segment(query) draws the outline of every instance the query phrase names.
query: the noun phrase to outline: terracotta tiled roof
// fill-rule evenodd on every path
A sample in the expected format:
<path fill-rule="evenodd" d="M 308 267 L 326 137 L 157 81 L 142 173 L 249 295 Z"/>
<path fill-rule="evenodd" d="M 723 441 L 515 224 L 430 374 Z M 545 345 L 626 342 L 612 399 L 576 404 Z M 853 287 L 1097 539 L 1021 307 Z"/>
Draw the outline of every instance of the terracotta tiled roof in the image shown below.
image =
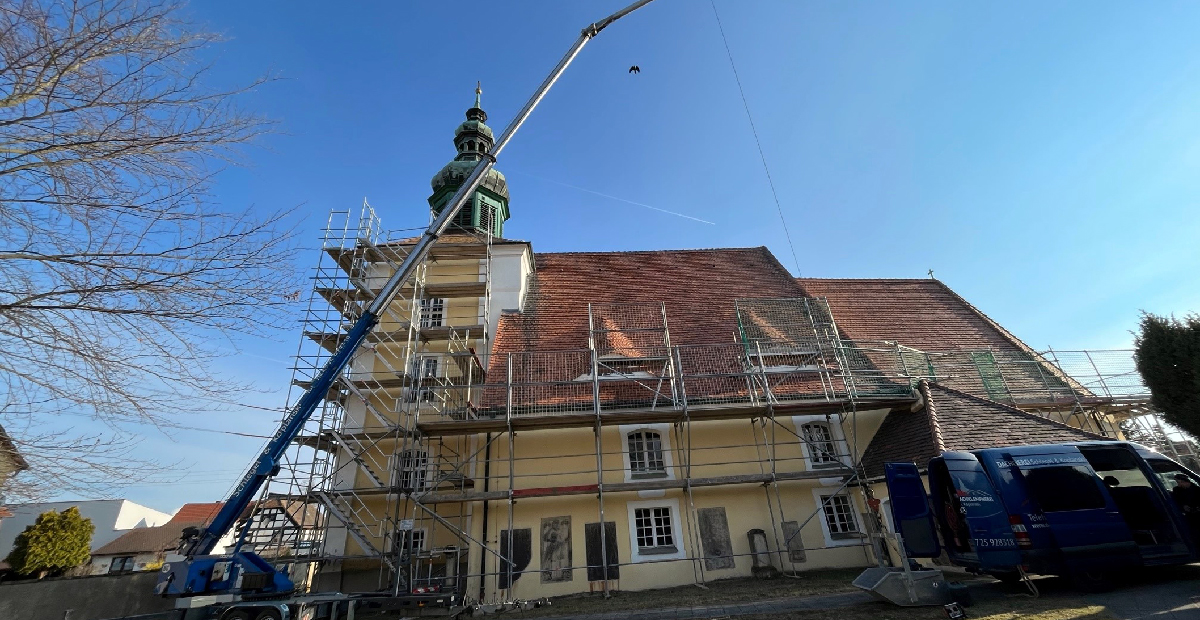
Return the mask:
<path fill-rule="evenodd" d="M 610 330 L 598 337 L 597 347 L 603 359 L 618 360 L 625 372 L 660 373 L 662 364 L 633 362 L 666 357 L 662 331 L 662 312 L 655 306 L 664 303 L 671 345 L 722 345 L 737 347 L 738 335 L 735 300 L 747 298 L 801 298 L 801 288 L 765 247 L 751 248 L 619 252 L 535 253 L 535 267 L 523 309 L 518 313 L 504 313 L 498 323 L 488 376 L 505 377 L 508 353 L 536 352 L 536 356 L 514 357 L 512 371 L 515 381 L 558 382 L 553 389 L 514 390 L 513 402 L 534 406 L 557 406 L 570 402 L 585 402 L 593 397 L 590 384 L 578 380 L 592 372 L 587 351 L 589 343 L 589 304 L 598 305 L 596 329 Z M 601 386 L 601 400 L 610 404 L 634 406 L 650 394 L 642 384 L 628 382 Z M 691 351 L 699 359 L 714 358 L 737 367 L 729 372 L 740 371 L 736 352 L 721 350 Z M 483 399 L 486 408 L 505 402 L 505 390 L 486 390 Z M 743 382 L 729 388 L 745 390 Z"/>
<path fill-rule="evenodd" d="M 208 523 L 214 517 L 223 505 L 223 502 L 215 502 L 211 503 L 189 503 L 182 506 L 171 519 L 168 523 L 185 522 L 189 523 L 196 522 Z"/>
<path fill-rule="evenodd" d="M 204 521 L 185 522 L 173 520 L 164 525 L 152 527 L 137 528 L 129 531 L 93 552 L 93 556 L 123 555 L 141 553 L 154 553 L 173 550 L 178 548 L 182 532 L 187 527 L 203 527 Z"/>
<path fill-rule="evenodd" d="M 621 252 L 539 253 L 535 255 L 536 269 L 530 292 L 522 312 L 505 314 L 499 321 L 494 351 L 501 353 L 526 350 L 556 351 L 588 347 L 588 304 L 628 304 L 665 302 L 672 344 L 734 343 L 737 337 L 734 301 L 739 298 L 803 296 L 799 286 L 765 247 L 752 248 Z"/>
<path fill-rule="evenodd" d="M 986 349 L 1031 352 L 1030 348 L 937 279 L 839 279 L 797 278 L 798 283 L 806 295 L 826 297 L 839 328 L 845 337 L 855 340 L 890 340 L 906 346 L 928 351 L 943 351 L 955 349 Z"/>
<path fill-rule="evenodd" d="M 14 513 L 3 507 L 0 507 L 0 518 L 14 517 Z"/>
<path fill-rule="evenodd" d="M 1018 445 L 1061 443 L 1104 440 L 1104 437 L 982 398 L 935 384 L 929 384 L 931 405 L 916 412 L 902 410 L 890 412 L 863 454 L 861 461 L 868 479 L 882 476 L 886 462 L 914 462 L 924 468 L 929 459 L 940 453 L 931 423 L 931 408 L 936 419 L 941 441 L 949 451 L 962 451 Z"/>

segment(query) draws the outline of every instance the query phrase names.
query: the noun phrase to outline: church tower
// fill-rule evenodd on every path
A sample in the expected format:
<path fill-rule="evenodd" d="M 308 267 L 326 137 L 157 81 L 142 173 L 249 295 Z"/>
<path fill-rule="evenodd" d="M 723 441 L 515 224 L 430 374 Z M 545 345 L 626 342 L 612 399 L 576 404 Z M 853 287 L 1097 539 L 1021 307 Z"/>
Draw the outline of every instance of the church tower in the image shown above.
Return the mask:
<path fill-rule="evenodd" d="M 428 201 L 434 217 L 441 213 L 451 198 L 480 160 L 489 153 L 494 143 L 493 131 L 485 122 L 487 118 L 486 112 L 480 107 L 481 88 L 477 85 L 474 106 L 466 111 L 466 120 L 456 128 L 454 142 L 458 155 L 433 177 L 431 184 L 433 192 Z M 503 237 L 503 223 L 509 219 L 509 196 L 505 176 L 493 168 L 485 176 L 482 182 L 452 222 L 450 228 L 476 233 L 489 233 L 496 237 Z"/>

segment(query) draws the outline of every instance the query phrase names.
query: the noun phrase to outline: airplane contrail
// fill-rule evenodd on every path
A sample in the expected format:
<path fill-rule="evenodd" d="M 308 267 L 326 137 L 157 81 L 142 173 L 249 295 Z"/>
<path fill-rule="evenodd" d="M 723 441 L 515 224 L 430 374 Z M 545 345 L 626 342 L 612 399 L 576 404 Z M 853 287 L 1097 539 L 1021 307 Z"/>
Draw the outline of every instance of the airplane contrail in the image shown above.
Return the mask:
<path fill-rule="evenodd" d="M 508 172 L 515 172 L 520 175 L 525 176 L 543 181 L 560 185 L 614 200 L 688 219 L 710 225 L 716 225 L 716 223 L 706 220 L 681 213 L 668 210 L 642 203 L 614 196 L 589 189 L 532 174 L 516 171 L 507 171 Z"/>

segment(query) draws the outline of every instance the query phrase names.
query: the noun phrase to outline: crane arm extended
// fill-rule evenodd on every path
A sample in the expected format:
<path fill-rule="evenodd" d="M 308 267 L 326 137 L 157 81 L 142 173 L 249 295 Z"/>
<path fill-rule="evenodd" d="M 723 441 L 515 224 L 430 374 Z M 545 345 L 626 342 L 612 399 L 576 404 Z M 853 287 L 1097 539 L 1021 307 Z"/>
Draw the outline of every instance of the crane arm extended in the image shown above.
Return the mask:
<path fill-rule="evenodd" d="M 454 195 L 449 204 L 430 225 L 360 318 L 356 322 L 307 390 L 285 416 L 279 428 L 242 478 L 211 523 L 194 538 L 182 552 L 189 557 L 210 554 L 221 537 L 230 530 L 269 479 L 278 473 L 283 455 L 349 362 L 354 353 L 378 323 L 381 315 L 427 256 L 432 246 L 444 232 L 495 163 L 495 158 L 590 39 L 616 20 L 650 3 L 653 0 L 639 0 L 617 12 L 584 28 L 579 37 L 506 128 L 494 145 L 492 152 L 481 159 Z"/>

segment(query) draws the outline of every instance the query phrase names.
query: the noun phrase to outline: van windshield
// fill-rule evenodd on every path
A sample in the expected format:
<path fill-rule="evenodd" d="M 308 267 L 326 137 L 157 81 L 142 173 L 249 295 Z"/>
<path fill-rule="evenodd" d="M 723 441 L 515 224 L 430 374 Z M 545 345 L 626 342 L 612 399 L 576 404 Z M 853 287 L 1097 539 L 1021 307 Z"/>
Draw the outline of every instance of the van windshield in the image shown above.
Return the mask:
<path fill-rule="evenodd" d="M 1064 465 L 1029 469 L 1022 472 L 1030 493 L 1040 506 L 1044 512 L 1057 512 L 1094 509 L 1103 509 L 1106 505 L 1106 501 L 1095 481 L 1095 476 L 1089 468 L 1079 465 Z"/>

